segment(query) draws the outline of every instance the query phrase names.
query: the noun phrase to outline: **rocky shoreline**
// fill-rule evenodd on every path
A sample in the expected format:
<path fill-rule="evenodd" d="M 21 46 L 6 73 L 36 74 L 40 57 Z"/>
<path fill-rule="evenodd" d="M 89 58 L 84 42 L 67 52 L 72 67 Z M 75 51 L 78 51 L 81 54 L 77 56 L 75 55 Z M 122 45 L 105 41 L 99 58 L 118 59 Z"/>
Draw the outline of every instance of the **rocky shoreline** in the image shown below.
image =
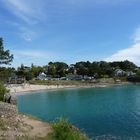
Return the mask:
<path fill-rule="evenodd" d="M 1 102 L 0 103 L 0 138 L 3 139 L 14 139 L 15 137 L 19 137 L 24 135 L 23 132 L 22 127 L 19 126 L 24 126 L 24 124 L 23 123 L 20 115 L 18 115 L 16 106 L 9 104 Z"/>
<path fill-rule="evenodd" d="M 50 125 L 44 122 L 39 121 L 24 115 L 18 113 L 17 108 L 15 105 L 13 105 L 6 103 L 0 102 L 0 139 L 5 140 L 11 140 L 22 139 L 26 139 L 31 137 L 32 139 L 38 137 L 45 137 L 50 131 L 51 130 Z"/>

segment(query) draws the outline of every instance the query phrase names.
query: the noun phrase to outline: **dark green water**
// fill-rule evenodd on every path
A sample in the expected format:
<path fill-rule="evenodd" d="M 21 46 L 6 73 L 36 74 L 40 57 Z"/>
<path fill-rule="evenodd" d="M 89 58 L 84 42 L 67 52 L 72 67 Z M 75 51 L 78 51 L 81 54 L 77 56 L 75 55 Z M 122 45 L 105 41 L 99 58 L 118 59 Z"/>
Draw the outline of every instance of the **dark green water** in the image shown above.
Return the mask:
<path fill-rule="evenodd" d="M 130 85 L 128 86 L 118 86 L 103 88 L 93 88 L 77 89 L 63 90 L 53 91 L 39 92 L 36 94 L 31 94 L 18 97 L 18 107 L 20 112 L 27 113 L 38 117 L 46 121 L 51 121 L 62 116 L 67 118 L 75 125 L 85 132 L 91 137 L 95 137 L 99 136 L 106 137 L 116 137 L 119 139 L 140 139 L 140 85 Z"/>

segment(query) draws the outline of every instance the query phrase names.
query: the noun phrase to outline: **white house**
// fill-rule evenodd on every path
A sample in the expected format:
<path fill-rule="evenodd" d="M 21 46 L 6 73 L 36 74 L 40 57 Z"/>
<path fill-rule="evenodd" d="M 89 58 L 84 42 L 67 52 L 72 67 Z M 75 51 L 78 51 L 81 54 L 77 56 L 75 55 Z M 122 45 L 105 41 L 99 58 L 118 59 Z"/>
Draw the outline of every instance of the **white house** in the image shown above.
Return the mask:
<path fill-rule="evenodd" d="M 44 72 L 40 72 L 42 73 L 39 73 L 38 79 L 41 80 L 48 80 L 45 73 Z"/>
<path fill-rule="evenodd" d="M 123 76 L 127 73 L 126 72 L 120 69 L 116 69 L 115 72 L 115 76 Z"/>
<path fill-rule="evenodd" d="M 127 74 L 127 76 L 135 76 L 137 74 L 131 71 L 128 71 Z"/>

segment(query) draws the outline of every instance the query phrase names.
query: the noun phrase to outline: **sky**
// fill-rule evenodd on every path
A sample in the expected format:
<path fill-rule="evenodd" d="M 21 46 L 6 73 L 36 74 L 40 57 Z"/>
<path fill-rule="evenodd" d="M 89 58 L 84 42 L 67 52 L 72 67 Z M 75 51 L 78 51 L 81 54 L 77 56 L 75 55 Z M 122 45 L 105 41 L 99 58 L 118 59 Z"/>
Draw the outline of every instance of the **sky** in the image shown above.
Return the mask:
<path fill-rule="evenodd" d="M 49 62 L 62 61 L 67 63 L 72 64 L 79 61 L 115 61 L 120 61 L 127 60 L 131 61 L 140 66 L 140 0 L 60 0 L 0 0 L 0 35 L 4 40 L 4 45 L 5 49 L 9 49 L 12 54 L 14 54 L 14 58 L 13 62 L 11 66 L 17 67 L 21 65 L 21 63 L 27 66 L 29 66 L 33 63 L 40 66 L 45 65 Z"/>

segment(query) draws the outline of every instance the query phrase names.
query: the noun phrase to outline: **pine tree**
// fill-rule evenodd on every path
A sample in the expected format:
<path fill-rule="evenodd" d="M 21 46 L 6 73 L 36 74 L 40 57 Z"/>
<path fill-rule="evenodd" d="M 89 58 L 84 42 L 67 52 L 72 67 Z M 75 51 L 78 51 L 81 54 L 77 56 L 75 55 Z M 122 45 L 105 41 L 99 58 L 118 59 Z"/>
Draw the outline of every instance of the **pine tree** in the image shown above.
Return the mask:
<path fill-rule="evenodd" d="M 1 39 L 0 37 L 0 65 L 5 64 L 6 65 L 10 64 L 13 60 L 13 55 L 12 53 L 11 55 L 9 50 L 4 50 L 3 41 L 2 37 Z"/>

